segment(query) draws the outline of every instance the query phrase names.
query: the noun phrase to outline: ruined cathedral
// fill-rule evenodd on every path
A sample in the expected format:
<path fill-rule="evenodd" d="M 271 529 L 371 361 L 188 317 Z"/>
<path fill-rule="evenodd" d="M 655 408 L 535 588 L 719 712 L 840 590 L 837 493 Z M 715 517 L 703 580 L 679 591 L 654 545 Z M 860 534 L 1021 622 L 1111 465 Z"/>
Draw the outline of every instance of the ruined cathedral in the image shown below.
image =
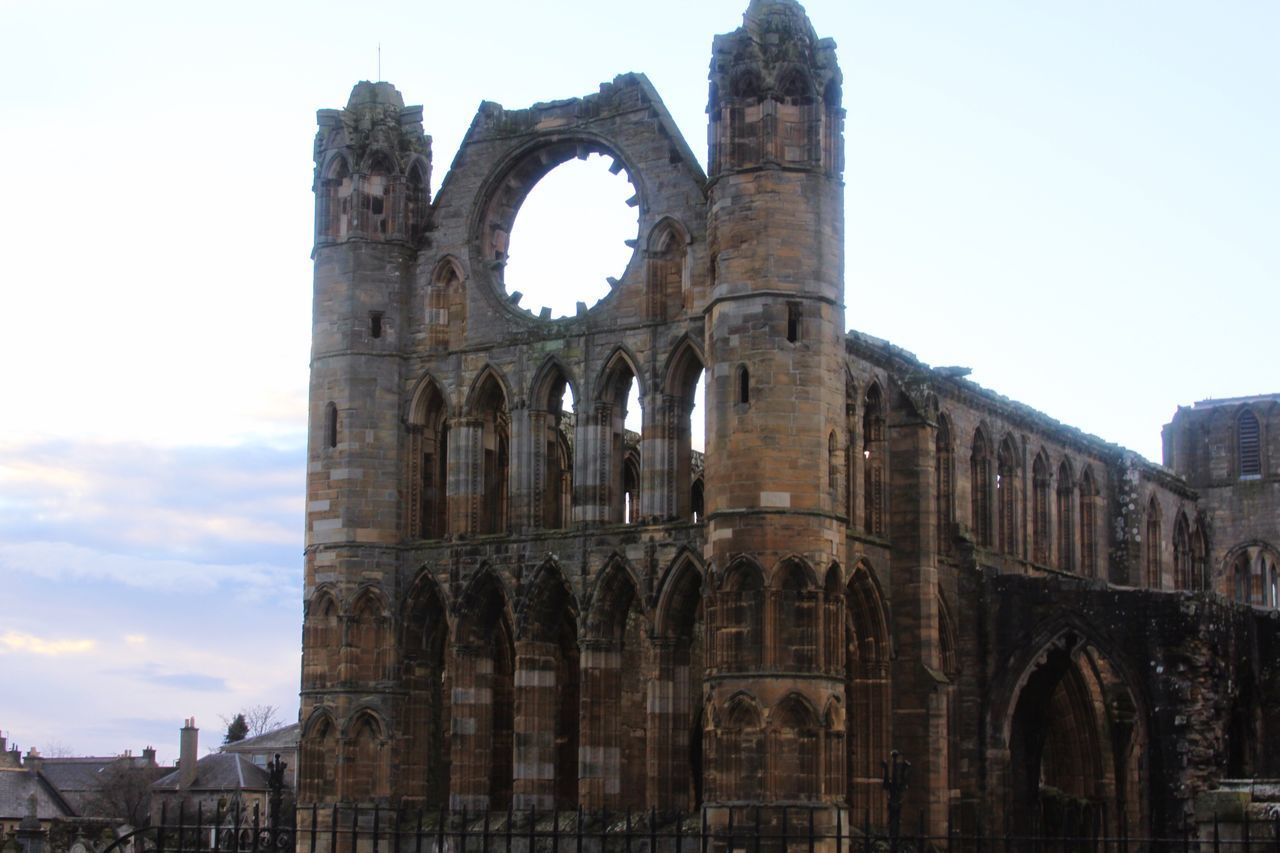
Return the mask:
<path fill-rule="evenodd" d="M 881 763 L 896 748 L 913 764 L 905 805 L 936 833 L 949 825 L 1030 827 L 1067 801 L 1106 829 L 1135 835 L 1184 827 L 1197 796 L 1228 779 L 1280 774 L 1280 394 L 1179 407 L 1165 431 L 1163 466 L 1062 424 L 883 341 L 846 329 L 845 254 L 841 75 L 833 41 L 819 37 L 795 0 L 751 0 L 740 27 L 712 42 L 706 174 L 645 76 L 624 74 L 586 97 L 514 110 L 483 102 L 439 188 L 421 112 L 388 83 L 358 83 L 344 109 L 319 111 L 315 157 L 316 226 L 307 495 L 300 802 L 401 804 L 477 812 L 535 808 L 702 810 L 714 823 L 736 806 L 805 804 L 856 827 L 886 820 Z M 601 154 L 634 185 L 639 228 L 630 262 L 604 298 L 561 320 L 525 311 L 503 280 L 511 227 L 526 195 L 554 167 Z M 691 418 L 705 418 L 705 456 L 691 449 Z M 642 413 L 638 433 L 624 426 L 633 387 Z M 705 407 L 692 406 L 698 379 L 705 377 Z"/>

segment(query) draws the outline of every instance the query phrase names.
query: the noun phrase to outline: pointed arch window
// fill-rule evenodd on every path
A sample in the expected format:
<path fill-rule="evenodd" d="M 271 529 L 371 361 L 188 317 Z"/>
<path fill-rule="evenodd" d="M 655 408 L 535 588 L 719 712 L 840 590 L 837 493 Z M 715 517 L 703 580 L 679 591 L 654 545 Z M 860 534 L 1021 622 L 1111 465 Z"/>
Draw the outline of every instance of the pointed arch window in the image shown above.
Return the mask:
<path fill-rule="evenodd" d="M 952 532 L 954 509 L 954 466 L 950 424 L 945 415 L 940 417 L 935 437 L 935 505 L 938 551 L 946 555 L 953 550 L 953 539 Z"/>
<path fill-rule="evenodd" d="M 873 383 L 868 390 L 864 402 L 863 435 L 864 477 L 864 530 L 873 537 L 886 535 L 885 514 L 885 478 L 887 467 L 887 442 L 885 432 L 885 418 L 883 398 L 879 384 Z"/>
<path fill-rule="evenodd" d="M 1074 484 L 1071 467 L 1066 459 L 1059 465 L 1056 494 L 1057 548 L 1057 558 L 1058 568 L 1064 571 L 1075 571 L 1073 547 L 1075 533 L 1074 512 Z"/>
<path fill-rule="evenodd" d="M 1173 539 L 1174 577 L 1175 588 L 1179 590 L 1190 590 L 1194 588 L 1192 569 L 1191 541 L 1189 524 L 1185 514 L 1180 512 L 1175 522 Z"/>
<path fill-rule="evenodd" d="M 970 467 L 972 527 L 977 544 L 982 547 L 990 547 L 993 539 L 992 530 L 992 471 L 990 450 L 983 432 L 980 428 L 975 434 L 972 445 Z"/>
<path fill-rule="evenodd" d="M 1032 529 L 1032 561 L 1044 566 L 1049 563 L 1051 550 L 1050 533 L 1050 505 L 1051 483 L 1048 460 L 1043 451 L 1036 456 L 1033 465 Z"/>
<path fill-rule="evenodd" d="M 1099 508 L 1099 493 L 1090 468 L 1086 467 L 1082 473 L 1080 484 L 1080 556 L 1082 573 L 1089 577 L 1098 577 L 1098 540 L 1097 535 Z"/>
<path fill-rule="evenodd" d="M 1160 509 L 1156 499 L 1153 495 L 1148 504 L 1146 516 L 1146 534 L 1145 538 L 1146 566 L 1146 587 L 1153 589 L 1161 589 L 1162 557 L 1162 543 Z"/>
<path fill-rule="evenodd" d="M 999 531 L 999 546 L 1002 551 L 1011 556 L 1019 556 L 1021 551 L 1019 544 L 1019 502 L 1018 476 L 1019 472 L 1018 455 L 1012 437 L 1006 437 L 1000 447 L 997 459 L 997 492 Z"/>

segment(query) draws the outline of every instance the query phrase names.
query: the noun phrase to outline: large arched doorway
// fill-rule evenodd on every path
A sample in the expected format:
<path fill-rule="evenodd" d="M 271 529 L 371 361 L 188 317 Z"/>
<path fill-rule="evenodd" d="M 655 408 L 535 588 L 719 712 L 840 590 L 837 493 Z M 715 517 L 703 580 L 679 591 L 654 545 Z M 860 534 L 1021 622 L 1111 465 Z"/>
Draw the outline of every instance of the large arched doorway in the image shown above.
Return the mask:
<path fill-rule="evenodd" d="M 1042 648 L 1023 673 L 1007 723 L 1008 784 L 1006 798 L 1006 825 L 1013 834 L 1058 837 L 1141 837 L 1149 824 L 1143 784 L 1148 738 L 1138 699 L 1119 669 L 1106 655 L 1076 632 L 1066 631 Z"/>

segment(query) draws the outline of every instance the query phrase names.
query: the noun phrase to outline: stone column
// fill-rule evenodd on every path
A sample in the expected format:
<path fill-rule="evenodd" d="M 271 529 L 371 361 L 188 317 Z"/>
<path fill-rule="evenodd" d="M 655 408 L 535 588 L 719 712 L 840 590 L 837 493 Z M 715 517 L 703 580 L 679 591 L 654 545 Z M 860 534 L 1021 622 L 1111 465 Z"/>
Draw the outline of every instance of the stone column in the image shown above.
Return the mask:
<path fill-rule="evenodd" d="M 481 811 L 489 808 L 490 778 L 493 744 L 492 689 L 493 663 L 488 650 L 479 647 L 459 646 L 454 649 L 454 685 L 451 698 L 451 763 L 450 808 L 454 810 Z"/>
<path fill-rule="evenodd" d="M 582 723 L 579 756 L 579 800 L 584 809 L 616 808 L 623 781 L 621 777 L 620 709 L 616 705 L 621 692 L 621 654 L 614 643 L 606 640 L 585 640 L 581 647 Z M 628 784 L 636 784 L 638 780 L 628 780 Z"/>
<path fill-rule="evenodd" d="M 555 761 L 557 662 L 554 644 L 522 639 L 516 646 L 513 783 L 513 806 L 516 810 L 533 808 L 548 810 L 555 806 Z"/>
<path fill-rule="evenodd" d="M 924 813 L 929 834 L 945 834 L 949 801 L 948 751 L 946 701 L 950 685 L 943 673 L 939 637 L 936 512 L 934 503 L 936 426 L 916 411 L 893 411 L 889 428 L 890 504 L 889 535 L 894 544 L 891 561 L 893 625 L 896 656 L 893 662 L 893 745 L 912 763 L 912 776 L 905 803 L 905 814 Z"/>

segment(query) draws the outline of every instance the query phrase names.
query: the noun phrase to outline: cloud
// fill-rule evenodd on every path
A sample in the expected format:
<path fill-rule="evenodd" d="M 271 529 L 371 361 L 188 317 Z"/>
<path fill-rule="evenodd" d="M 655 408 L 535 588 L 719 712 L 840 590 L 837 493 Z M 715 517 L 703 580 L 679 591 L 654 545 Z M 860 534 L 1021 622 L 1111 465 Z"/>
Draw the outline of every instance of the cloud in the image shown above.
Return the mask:
<path fill-rule="evenodd" d="M 11 543 L 65 543 L 103 552 L 213 564 L 250 562 L 295 563 L 302 548 L 305 453 L 302 448 L 259 447 L 157 449 L 134 444 L 60 441 L 0 444 L 0 538 Z"/>
<path fill-rule="evenodd" d="M 177 673 L 171 674 L 145 675 L 141 676 L 145 681 L 158 686 L 188 690 L 226 692 L 229 688 L 226 679 L 195 673 Z"/>
<path fill-rule="evenodd" d="M 9 631 L 0 636 L 0 653 L 7 650 L 46 656 L 55 656 L 91 653 L 96 647 L 95 641 L 88 639 L 48 639 L 15 631 Z"/>
<path fill-rule="evenodd" d="M 58 582 L 83 581 L 105 582 L 127 587 L 198 594 L 226 589 L 239 599 L 258 600 L 299 594 L 297 568 L 259 562 L 237 563 L 207 563 L 175 558 L 151 558 L 122 553 L 111 553 L 69 543 L 37 541 L 11 544 L 0 544 L 0 569 L 5 573 L 20 573 Z"/>

